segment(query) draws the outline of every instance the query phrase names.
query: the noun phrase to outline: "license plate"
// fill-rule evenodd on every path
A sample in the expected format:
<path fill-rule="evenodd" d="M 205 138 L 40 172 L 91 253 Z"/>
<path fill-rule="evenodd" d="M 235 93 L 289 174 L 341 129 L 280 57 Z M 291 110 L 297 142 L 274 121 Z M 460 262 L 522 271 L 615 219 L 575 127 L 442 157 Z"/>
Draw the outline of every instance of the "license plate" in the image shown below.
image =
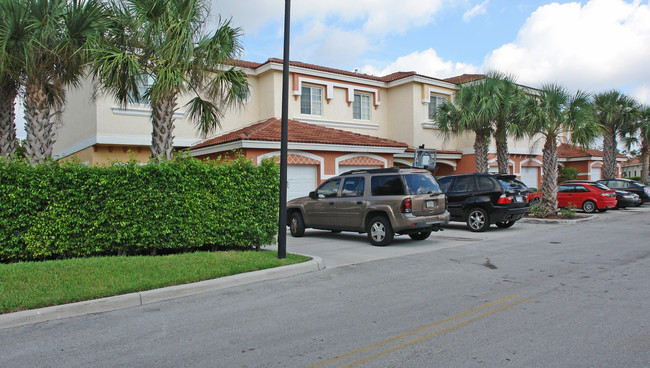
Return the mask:
<path fill-rule="evenodd" d="M 524 197 L 520 196 L 515 196 L 514 199 L 515 202 L 522 202 L 524 201 Z"/>
<path fill-rule="evenodd" d="M 426 203 L 426 208 L 435 208 L 435 204 L 436 202 L 431 200 L 427 200 Z"/>

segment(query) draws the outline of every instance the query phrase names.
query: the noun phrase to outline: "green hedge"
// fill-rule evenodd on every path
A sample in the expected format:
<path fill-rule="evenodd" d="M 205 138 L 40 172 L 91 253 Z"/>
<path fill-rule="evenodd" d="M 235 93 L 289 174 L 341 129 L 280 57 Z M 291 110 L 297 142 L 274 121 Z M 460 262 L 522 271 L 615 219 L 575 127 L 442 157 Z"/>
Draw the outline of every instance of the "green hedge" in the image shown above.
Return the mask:
<path fill-rule="evenodd" d="M 109 254 L 146 254 L 153 250 L 180 251 L 219 246 L 247 248 L 272 244 L 277 233 L 278 197 L 279 193 L 278 166 L 271 161 L 266 161 L 257 167 L 243 157 L 231 162 L 202 161 L 185 157 L 169 162 L 141 165 L 134 162 L 115 164 L 103 167 L 87 167 L 78 163 L 47 162 L 33 167 L 23 161 L 12 162 L 0 160 L 0 262 L 69 258 Z"/>

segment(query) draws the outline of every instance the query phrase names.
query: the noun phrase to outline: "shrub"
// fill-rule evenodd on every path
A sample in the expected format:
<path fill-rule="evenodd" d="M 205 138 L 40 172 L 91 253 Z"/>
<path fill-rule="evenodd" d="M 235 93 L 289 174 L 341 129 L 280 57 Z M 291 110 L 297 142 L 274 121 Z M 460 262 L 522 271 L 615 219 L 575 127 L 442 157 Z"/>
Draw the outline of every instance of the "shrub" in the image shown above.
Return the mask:
<path fill-rule="evenodd" d="M 562 169 L 561 167 L 558 177 L 558 183 L 569 180 L 575 180 L 579 174 L 579 170 L 575 168 L 571 167 L 563 167 Z"/>
<path fill-rule="evenodd" d="M 12 162 L 0 160 L 0 261 L 5 262 L 65 258 L 107 254 L 146 254 L 160 250 L 172 252 L 218 246 L 241 248 L 273 244 L 277 230 L 279 182 L 277 165 L 268 159 L 256 167 L 243 156 L 231 162 L 213 161 L 206 162 L 186 157 L 169 162 L 140 165 L 135 162 L 119 163 L 103 167 L 87 167 L 78 163 L 47 162 L 33 167 L 23 161 Z"/>

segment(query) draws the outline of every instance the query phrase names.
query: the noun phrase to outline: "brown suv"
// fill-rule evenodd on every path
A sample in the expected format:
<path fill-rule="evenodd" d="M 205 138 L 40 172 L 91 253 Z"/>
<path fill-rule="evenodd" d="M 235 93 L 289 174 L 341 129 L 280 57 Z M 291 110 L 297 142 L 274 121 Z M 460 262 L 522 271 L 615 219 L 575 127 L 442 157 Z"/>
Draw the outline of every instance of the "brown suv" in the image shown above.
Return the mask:
<path fill-rule="evenodd" d="M 316 191 L 310 192 L 309 196 L 292 200 L 287 205 L 287 217 L 292 237 L 302 237 L 306 228 L 311 228 L 338 231 L 350 231 L 368 234 L 368 238 L 373 245 L 384 246 L 391 242 L 395 234 L 408 234 L 413 240 L 424 240 L 434 231 L 440 230 L 440 226 L 447 224 L 450 217 L 447 207 L 446 196 L 441 190 L 436 180 L 430 172 L 422 169 L 403 169 L 392 168 L 351 171 L 329 179 L 320 185 Z"/>

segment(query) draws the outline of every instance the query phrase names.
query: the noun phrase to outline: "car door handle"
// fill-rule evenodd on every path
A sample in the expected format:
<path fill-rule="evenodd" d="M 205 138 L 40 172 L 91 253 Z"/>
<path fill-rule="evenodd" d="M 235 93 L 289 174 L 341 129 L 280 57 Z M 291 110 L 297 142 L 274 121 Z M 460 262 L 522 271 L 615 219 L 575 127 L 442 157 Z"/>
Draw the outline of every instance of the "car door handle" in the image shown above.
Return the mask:
<path fill-rule="evenodd" d="M 362 201 L 358 201 L 357 200 L 356 204 L 360 205 L 364 203 Z"/>

